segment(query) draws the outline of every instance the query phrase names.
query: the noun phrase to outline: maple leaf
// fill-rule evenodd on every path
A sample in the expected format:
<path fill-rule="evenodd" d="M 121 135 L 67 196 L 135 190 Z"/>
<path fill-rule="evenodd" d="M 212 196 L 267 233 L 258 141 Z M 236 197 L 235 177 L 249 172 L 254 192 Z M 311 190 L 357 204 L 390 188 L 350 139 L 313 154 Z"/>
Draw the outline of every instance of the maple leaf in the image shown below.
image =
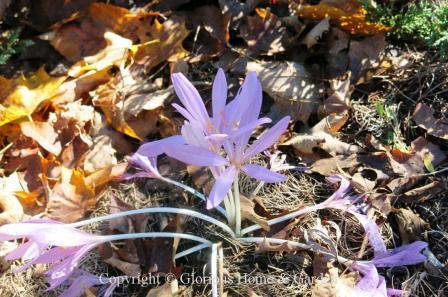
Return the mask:
<path fill-rule="evenodd" d="M 346 0 L 344 1 L 323 1 L 317 5 L 304 5 L 299 7 L 297 11 L 299 17 L 311 20 L 321 20 L 329 17 L 331 21 L 342 30 L 348 32 L 353 35 L 373 35 L 390 31 L 392 28 L 384 25 L 367 21 L 367 12 L 356 0 Z"/>
<path fill-rule="evenodd" d="M 7 124 L 24 117 L 30 116 L 39 106 L 42 103 L 53 98 L 60 93 L 59 87 L 66 78 L 66 77 L 53 78 L 48 75 L 42 67 L 35 73 L 28 77 L 18 77 L 20 78 L 10 80 L 0 76 L 0 103 L 0 126 Z"/>

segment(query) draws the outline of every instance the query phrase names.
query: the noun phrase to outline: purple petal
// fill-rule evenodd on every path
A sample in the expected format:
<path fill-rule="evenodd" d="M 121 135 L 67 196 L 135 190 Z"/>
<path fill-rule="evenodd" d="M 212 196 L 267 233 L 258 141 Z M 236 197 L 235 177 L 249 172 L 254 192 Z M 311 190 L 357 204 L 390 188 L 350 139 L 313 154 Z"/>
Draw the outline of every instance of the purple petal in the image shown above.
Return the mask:
<path fill-rule="evenodd" d="M 243 126 L 236 129 L 229 134 L 229 138 L 234 138 L 238 137 L 243 134 L 249 133 L 249 136 L 255 128 L 261 125 L 272 122 L 272 120 L 270 118 L 264 117 L 251 122 Z M 247 145 L 247 140 L 246 143 Z"/>
<path fill-rule="evenodd" d="M 387 249 L 378 226 L 374 220 L 369 218 L 365 215 L 350 211 L 359 221 L 363 227 L 365 231 L 370 244 L 374 250 L 374 255 L 377 256 L 384 255 L 387 251 Z"/>
<path fill-rule="evenodd" d="M 136 153 L 130 158 L 130 162 L 134 165 L 138 166 L 140 168 L 145 171 L 146 175 L 146 177 L 155 178 L 161 177 L 157 169 L 156 157 L 149 157 L 149 158 L 138 153 Z M 133 174 L 134 176 L 137 174 Z"/>
<path fill-rule="evenodd" d="M 87 253 L 99 244 L 91 244 L 89 245 L 85 245 L 80 247 L 70 256 L 65 259 L 61 262 L 57 264 L 52 266 L 46 273 L 49 277 L 49 281 L 50 287 L 47 289 L 49 290 L 53 289 L 67 280 L 78 266 L 82 259 Z"/>
<path fill-rule="evenodd" d="M 86 290 L 96 285 L 104 285 L 108 279 L 101 279 L 94 275 L 84 271 L 75 271 L 70 279 L 71 285 L 58 297 L 78 297 L 83 296 Z M 112 291 L 109 293 L 105 293 L 101 296 L 109 296 L 116 287 L 117 286 L 113 284 L 114 285 Z"/>
<path fill-rule="evenodd" d="M 167 155 L 184 163 L 199 166 L 219 166 L 228 164 L 228 161 L 226 159 L 219 155 L 206 149 L 200 147 L 189 145 L 181 145 L 173 144 L 169 145 L 163 146 L 163 149 Z"/>
<path fill-rule="evenodd" d="M 273 183 L 280 182 L 286 180 L 286 176 L 269 170 L 261 166 L 254 164 L 247 164 L 241 167 L 241 169 L 248 175 L 253 178 L 269 183 Z"/>
<path fill-rule="evenodd" d="M 262 96 L 262 92 L 261 85 L 257 77 L 255 72 L 249 72 L 246 76 L 245 80 L 234 100 L 227 105 L 225 113 L 227 124 L 231 127 L 238 125 L 242 122 L 244 126 L 244 124 L 252 121 L 258 118 L 261 108 Z"/>
<path fill-rule="evenodd" d="M 46 228 L 37 230 L 28 236 L 29 238 L 39 243 L 43 243 L 54 246 L 67 247 L 79 246 L 87 244 L 98 243 L 102 243 L 102 237 L 100 236 L 84 232 L 75 228 L 69 227 L 69 225 L 64 225 L 60 227 L 58 226 L 54 226 L 51 228 Z"/>
<path fill-rule="evenodd" d="M 380 277 L 378 274 L 377 270 L 374 265 L 370 265 L 370 269 L 364 275 L 358 283 L 356 284 L 355 289 L 357 291 L 363 292 L 364 293 L 368 293 L 366 292 L 372 293 L 376 291 L 378 287 L 380 281 Z"/>
<path fill-rule="evenodd" d="M 39 229 L 46 228 L 50 228 L 53 226 L 62 225 L 62 223 L 53 220 L 47 219 L 32 219 L 34 220 L 23 221 L 23 222 L 7 224 L 0 227 L 0 240 L 4 241 L 17 239 L 25 237 Z"/>
<path fill-rule="evenodd" d="M 221 120 L 224 116 L 225 108 L 227 97 L 227 83 L 225 75 L 223 69 L 219 68 L 214 80 L 212 88 L 212 102 L 213 120 L 216 127 L 220 127 Z"/>
<path fill-rule="evenodd" d="M 196 120 L 195 119 L 186 109 L 175 103 L 173 103 L 172 106 L 186 119 L 191 122 L 192 121 Z"/>
<path fill-rule="evenodd" d="M 189 112 L 192 116 L 202 124 L 205 130 L 210 120 L 210 119 L 202 99 L 195 87 L 194 87 L 182 73 L 175 73 L 171 76 L 175 91 L 183 105 Z"/>
<path fill-rule="evenodd" d="M 237 171 L 235 167 L 231 166 L 222 173 L 216 180 L 211 190 L 209 197 L 207 201 L 207 209 L 211 209 L 217 206 L 222 202 L 229 191 L 235 178 L 236 172 Z"/>
<path fill-rule="evenodd" d="M 378 257 L 376 255 L 372 261 L 376 267 L 390 267 L 406 265 L 413 265 L 421 263 L 426 261 L 426 256 L 420 252 L 427 247 L 428 243 L 421 241 L 417 241 L 410 244 L 401 246 L 394 249 L 388 250 L 386 255 Z"/>
<path fill-rule="evenodd" d="M 271 122 L 272 120 L 268 118 L 263 118 L 256 120 L 249 123 L 241 127 L 230 133 L 229 138 L 233 138 L 234 139 L 236 155 L 240 158 L 243 154 L 244 150 L 247 146 L 250 138 L 252 134 L 253 129 L 262 124 Z"/>
<path fill-rule="evenodd" d="M 326 201 L 325 203 L 330 205 L 328 206 L 330 207 L 345 210 L 347 209 L 347 204 L 351 203 L 350 202 L 349 199 L 344 199 L 350 188 L 350 181 L 342 176 L 337 175 L 328 177 L 326 179 L 332 183 L 335 183 L 340 181 L 340 184 L 338 190 L 331 195 Z"/>
<path fill-rule="evenodd" d="M 187 144 L 199 147 L 205 148 L 207 149 L 209 145 L 205 137 L 204 131 L 202 129 L 196 121 L 192 122 L 185 122 L 181 129 L 181 133 L 186 143 Z"/>
<path fill-rule="evenodd" d="M 155 178 L 154 175 L 145 171 L 140 171 L 142 172 L 132 173 L 126 173 L 121 176 L 120 180 L 122 181 L 126 181 L 137 178 Z"/>
<path fill-rule="evenodd" d="M 28 260 L 33 259 L 39 256 L 42 252 L 44 250 L 49 247 L 47 246 L 49 245 L 40 245 L 37 243 L 33 241 L 30 240 L 25 243 L 19 245 L 19 246 L 4 257 L 5 260 L 14 260 L 23 258 L 24 260 Z"/>
<path fill-rule="evenodd" d="M 290 120 L 290 116 L 286 116 L 275 125 L 267 131 L 261 135 L 259 139 L 256 141 L 245 151 L 243 159 L 245 161 L 249 160 L 250 158 L 272 146 L 285 131 L 287 127 Z"/>
<path fill-rule="evenodd" d="M 163 139 L 146 143 L 140 146 L 136 152 L 136 153 L 149 157 L 156 157 L 163 154 L 164 152 L 162 149 L 163 145 L 174 144 L 183 144 L 186 142 L 185 141 L 181 135 L 174 135 L 176 136 L 171 136 Z"/>

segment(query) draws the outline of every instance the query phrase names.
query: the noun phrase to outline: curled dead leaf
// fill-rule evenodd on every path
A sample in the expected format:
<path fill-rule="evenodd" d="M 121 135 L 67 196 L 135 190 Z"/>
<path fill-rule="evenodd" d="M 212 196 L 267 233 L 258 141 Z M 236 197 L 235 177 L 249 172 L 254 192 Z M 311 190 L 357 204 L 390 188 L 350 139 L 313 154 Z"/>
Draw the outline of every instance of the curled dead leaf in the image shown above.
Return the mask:
<path fill-rule="evenodd" d="M 292 246 L 287 242 L 285 242 L 281 244 L 274 244 L 265 239 L 265 240 L 258 244 L 256 248 L 256 252 L 260 253 L 267 252 L 293 252 L 299 250 L 296 246 Z"/>
<path fill-rule="evenodd" d="M 423 103 L 418 103 L 414 110 L 413 119 L 417 125 L 426 130 L 428 134 L 440 138 L 448 140 L 448 121 L 445 119 L 436 119 L 433 114 L 433 111 L 431 107 Z"/>

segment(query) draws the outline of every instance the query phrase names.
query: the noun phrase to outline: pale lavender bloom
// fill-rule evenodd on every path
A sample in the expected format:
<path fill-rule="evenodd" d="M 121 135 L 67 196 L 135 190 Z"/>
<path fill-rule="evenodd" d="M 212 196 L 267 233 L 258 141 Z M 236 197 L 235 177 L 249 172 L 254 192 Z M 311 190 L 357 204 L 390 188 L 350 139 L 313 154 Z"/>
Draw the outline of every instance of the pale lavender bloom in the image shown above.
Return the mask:
<path fill-rule="evenodd" d="M 211 208 L 219 205 L 227 194 L 237 174 L 241 170 L 252 177 L 267 182 L 276 182 L 284 180 L 285 176 L 255 164 L 249 164 L 250 158 L 272 146 L 286 129 L 289 121 L 289 117 L 284 118 L 261 136 L 258 140 L 248 147 L 248 143 L 253 131 L 257 126 L 270 122 L 268 118 L 258 118 L 260 113 L 262 101 L 262 90 L 261 85 L 254 72 L 249 73 L 234 100 L 227 104 L 227 84 L 224 73 L 220 68 L 215 78 L 212 90 L 212 106 L 213 116 L 210 117 L 198 92 L 185 76 L 180 73 L 173 74 L 172 79 L 175 90 L 183 106 L 172 104 L 187 119 L 181 130 L 182 134 L 142 145 L 136 153 L 148 158 L 155 157 L 164 153 L 171 157 L 191 165 L 211 167 L 210 168 L 216 179 L 208 199 L 207 207 Z M 151 163 L 149 159 L 144 162 L 140 159 L 135 163 L 149 174 L 142 172 L 133 176 L 156 177 L 154 167 L 155 162 Z M 226 154 L 226 158 L 222 156 L 222 146 Z M 141 158 L 137 156 L 130 159 Z"/>
<path fill-rule="evenodd" d="M 384 254 L 379 255 L 375 255 L 371 262 L 377 267 L 390 267 L 406 265 L 413 265 L 421 263 L 426 260 L 426 256 L 421 253 L 422 250 L 428 247 L 428 243 L 421 241 L 415 241 L 415 242 L 392 249 L 388 249 Z"/>
<path fill-rule="evenodd" d="M 249 164 L 250 159 L 257 154 L 265 150 L 274 144 L 287 128 L 290 118 L 285 117 L 263 134 L 252 144 L 248 146 L 249 137 L 243 134 L 235 138 L 235 142 L 226 141 L 224 145 L 227 155 L 227 159 L 216 153 L 201 147 L 192 145 L 183 145 L 173 144 L 164 146 L 164 150 L 167 155 L 171 157 L 191 165 L 215 167 L 224 166 L 225 168 L 218 176 L 215 183 L 212 188 L 207 203 L 207 208 L 215 207 L 222 202 L 230 189 L 237 174 L 241 170 L 251 177 L 260 180 L 270 183 L 277 182 L 285 180 L 285 176 L 255 164 Z M 241 142 L 244 139 L 246 143 Z"/>
<path fill-rule="evenodd" d="M 162 178 L 157 168 L 157 157 L 149 157 L 142 155 L 138 153 L 133 154 L 128 162 L 142 170 L 134 173 L 125 173 L 121 178 L 121 180 L 127 180 L 135 178 Z"/>
<path fill-rule="evenodd" d="M 109 283 L 109 286 L 103 287 L 101 288 L 98 296 L 107 297 L 111 296 L 113 292 L 117 286 L 117 283 L 110 281 L 110 278 L 104 278 L 96 276 L 85 271 L 80 270 L 76 270 L 72 275 L 67 281 L 71 285 L 58 297 L 79 297 L 84 296 L 85 291 L 91 287 L 100 285 L 103 286 Z"/>
<path fill-rule="evenodd" d="M 322 208 L 333 208 L 342 210 L 354 215 L 361 224 L 365 231 L 370 244 L 374 250 L 376 255 L 386 254 L 386 247 L 381 235 L 381 233 L 375 221 L 364 214 L 367 210 L 367 206 L 363 203 L 359 203 L 361 196 L 349 195 L 349 193 L 351 188 L 350 181 L 342 176 L 331 176 L 326 179 L 333 183 L 340 182 L 340 185 L 337 191 L 332 194 L 327 200 L 322 203 Z"/>
<path fill-rule="evenodd" d="M 379 274 L 375 266 L 371 264 L 367 265 L 363 265 L 360 271 L 363 275 L 354 288 L 349 291 L 347 295 L 349 297 L 381 297 L 396 296 L 400 296 L 405 292 L 401 290 L 387 288 L 386 285 L 385 278 Z"/>
<path fill-rule="evenodd" d="M 387 250 L 386 252 L 380 255 L 375 255 L 373 259 L 368 261 L 356 261 L 351 264 L 349 268 L 360 272 L 363 276 L 354 289 L 350 296 L 354 296 L 358 295 L 363 296 L 400 296 L 405 292 L 401 290 L 386 288 L 385 278 L 379 275 L 378 276 L 377 267 L 392 267 L 406 265 L 414 265 L 424 262 L 427 258 L 420 252 L 429 245 L 425 242 L 417 241 L 411 244 L 405 245 L 392 249 Z"/>
<path fill-rule="evenodd" d="M 23 222 L 4 225 L 0 227 L 0 240 L 7 240 L 26 239 L 27 241 L 21 244 L 4 258 L 7 260 L 21 259 L 27 261 L 24 266 L 20 267 L 17 271 L 21 271 L 35 264 L 52 264 L 51 268 L 47 273 L 50 278 L 50 288 L 53 288 L 65 281 L 79 264 L 83 256 L 98 245 L 104 242 L 103 237 L 87 233 L 59 222 L 47 219 L 37 219 Z"/>
<path fill-rule="evenodd" d="M 248 73 L 244 82 L 234 100 L 226 106 L 227 96 L 227 84 L 224 71 L 219 69 L 213 83 L 212 90 L 212 109 L 213 117 L 209 116 L 203 101 L 197 90 L 182 73 L 176 73 L 172 74 L 172 80 L 175 91 L 179 98 L 183 106 L 173 103 L 173 107 L 187 119 L 189 123 L 201 129 L 205 135 L 213 138 L 215 134 L 219 138 L 223 138 L 223 135 L 230 135 L 242 127 L 246 127 L 246 133 L 250 133 L 252 129 L 259 125 L 271 121 L 266 118 L 258 120 L 258 116 L 261 110 L 262 94 L 261 86 L 254 72 Z"/>

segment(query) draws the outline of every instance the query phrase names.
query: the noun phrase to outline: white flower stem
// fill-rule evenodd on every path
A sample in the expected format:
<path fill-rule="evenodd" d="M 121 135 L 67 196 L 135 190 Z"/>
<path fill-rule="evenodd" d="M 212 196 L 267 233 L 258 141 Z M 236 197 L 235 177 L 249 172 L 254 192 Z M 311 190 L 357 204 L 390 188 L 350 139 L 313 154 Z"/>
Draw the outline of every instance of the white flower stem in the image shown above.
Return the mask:
<path fill-rule="evenodd" d="M 75 228 L 89 224 L 119 218 L 125 216 L 141 214 L 156 213 L 167 213 L 180 214 L 189 216 L 194 217 L 206 221 L 219 227 L 228 233 L 233 237 L 235 237 L 235 233 L 233 231 L 229 226 L 222 222 L 214 218 L 192 210 L 166 207 L 157 207 L 153 208 L 146 208 L 120 212 L 100 217 L 93 218 L 86 220 L 70 224 L 68 226 Z"/>
<path fill-rule="evenodd" d="M 185 250 L 176 254 L 174 258 L 176 260 L 180 258 L 184 257 L 188 255 L 208 247 L 211 245 L 204 243 Z"/>
<path fill-rule="evenodd" d="M 234 193 L 235 213 L 235 233 L 237 236 L 241 236 L 241 211 L 240 198 L 239 185 L 238 178 L 238 174 L 237 172 L 236 177 L 234 183 Z"/>
<path fill-rule="evenodd" d="M 211 246 L 212 242 L 206 239 L 194 235 L 181 233 L 165 232 L 147 232 L 145 233 L 137 233 L 123 234 L 109 235 L 105 235 L 101 236 L 102 242 L 108 242 L 112 241 L 129 239 L 144 238 L 174 238 L 185 239 L 194 241 L 202 243 Z"/>
<path fill-rule="evenodd" d="M 218 297 L 218 244 L 214 243 L 211 248 L 212 249 L 211 256 L 211 269 L 212 287 L 212 297 Z"/>
<path fill-rule="evenodd" d="M 269 226 L 272 225 L 285 221 L 292 219 L 301 215 L 302 215 L 315 211 L 319 210 L 323 208 L 323 204 L 318 204 L 316 205 L 304 208 L 288 214 L 272 219 L 268 221 L 267 222 Z M 258 230 L 262 228 L 260 225 L 256 224 L 245 228 L 241 231 L 241 232 L 240 236 Z M 237 236 L 239 236 L 237 232 Z"/>
<path fill-rule="evenodd" d="M 205 195 L 190 187 L 184 184 L 168 178 L 161 176 L 159 179 L 166 182 L 181 188 L 188 192 L 192 194 L 203 201 L 206 202 L 207 199 L 206 199 Z M 223 215 L 227 217 L 226 210 L 219 206 L 217 206 L 216 209 L 219 212 Z"/>

